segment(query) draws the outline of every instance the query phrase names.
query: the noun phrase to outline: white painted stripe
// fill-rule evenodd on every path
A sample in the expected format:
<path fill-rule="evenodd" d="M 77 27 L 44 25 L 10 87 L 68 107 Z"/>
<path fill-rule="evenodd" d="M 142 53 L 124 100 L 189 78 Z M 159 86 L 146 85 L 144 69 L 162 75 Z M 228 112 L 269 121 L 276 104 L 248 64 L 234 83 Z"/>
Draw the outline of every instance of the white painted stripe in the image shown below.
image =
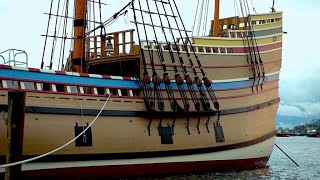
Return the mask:
<path fill-rule="evenodd" d="M 84 94 L 84 88 L 80 86 L 79 89 L 81 94 Z"/>
<path fill-rule="evenodd" d="M 7 85 L 7 84 L 6 80 L 2 80 L 2 86 L 5 88 L 9 87 Z"/>
<path fill-rule="evenodd" d="M 36 86 L 37 90 L 42 90 L 42 88 L 41 83 L 36 83 Z"/>
<path fill-rule="evenodd" d="M 167 157 L 146 158 L 132 159 L 108 160 L 87 161 L 83 161 L 55 162 L 45 162 L 22 164 L 22 171 L 30 170 L 51 169 L 60 168 L 83 167 L 97 166 L 120 165 L 129 165 L 142 164 L 165 163 L 192 162 L 199 161 L 229 160 L 246 159 L 266 157 L 271 155 L 275 140 L 275 136 L 263 142 L 247 147 L 230 150 L 218 152 L 200 154 L 190 155 L 186 155 Z M 4 172 L 4 169 L 0 169 L 0 172 Z"/>
<path fill-rule="evenodd" d="M 57 92 L 56 85 L 55 84 L 51 84 L 51 87 L 53 92 Z"/>
<path fill-rule="evenodd" d="M 200 36 L 196 36 L 192 38 L 194 39 L 198 39 L 213 40 L 218 40 L 233 41 L 243 41 L 243 39 L 241 38 L 237 38 L 221 37 L 216 37 Z M 283 35 L 283 33 L 278 33 L 274 34 L 263 36 L 256 37 L 255 39 L 263 39 L 272 37 L 276 36 Z M 195 45 L 199 46 L 198 44 Z M 180 45 L 179 43 L 178 45 Z"/>
<path fill-rule="evenodd" d="M 98 95 L 98 93 L 97 88 L 93 88 L 94 94 L 97 95 Z"/>
<path fill-rule="evenodd" d="M 110 75 L 111 79 L 122 80 L 123 80 L 123 77 L 119 76 L 111 76 Z"/>
<path fill-rule="evenodd" d="M 132 98 L 133 96 L 133 91 L 131 90 L 129 90 L 129 94 Z"/>
<path fill-rule="evenodd" d="M 55 74 L 57 73 L 53 70 L 40 69 L 40 72 L 47 73 Z"/>
<path fill-rule="evenodd" d="M 122 96 L 122 93 L 120 89 L 117 89 L 118 95 L 118 96 Z"/>
<path fill-rule="evenodd" d="M 98 78 L 102 78 L 102 76 L 98 74 L 89 74 L 89 77 Z"/>
<path fill-rule="evenodd" d="M 80 76 L 80 74 L 76 72 L 66 72 L 67 75 L 76 76 Z"/>
<path fill-rule="evenodd" d="M 70 86 L 67 86 L 67 92 L 70 93 L 71 93 L 71 91 Z"/>
<path fill-rule="evenodd" d="M 233 82 L 243 81 L 247 81 L 250 79 L 248 78 L 238 78 L 236 79 L 231 79 L 217 80 L 212 80 L 213 83 L 218 83 Z"/>
<path fill-rule="evenodd" d="M 269 76 L 280 74 L 280 71 L 277 71 L 275 72 L 270 73 L 264 75 Z"/>
<path fill-rule="evenodd" d="M 106 92 L 107 96 L 109 94 L 111 94 L 109 88 L 106 88 Z"/>
<path fill-rule="evenodd" d="M 25 67 L 12 66 L 11 65 L 12 69 L 17 70 L 29 71 L 29 69 Z"/>
<path fill-rule="evenodd" d="M 20 81 L 20 87 L 21 89 L 25 89 L 25 87 L 24 82 Z"/>

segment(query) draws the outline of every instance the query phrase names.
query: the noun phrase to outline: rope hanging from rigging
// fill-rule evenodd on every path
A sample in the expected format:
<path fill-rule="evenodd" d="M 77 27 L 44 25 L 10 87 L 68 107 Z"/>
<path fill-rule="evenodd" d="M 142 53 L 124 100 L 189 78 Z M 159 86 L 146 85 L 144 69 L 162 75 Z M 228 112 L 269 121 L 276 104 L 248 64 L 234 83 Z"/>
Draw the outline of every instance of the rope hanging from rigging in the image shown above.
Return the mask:
<path fill-rule="evenodd" d="M 147 68 L 145 55 L 143 52 L 142 44 L 140 36 L 140 32 L 139 30 L 137 18 L 136 11 L 133 11 L 135 24 L 138 36 L 140 49 L 142 61 L 143 67 L 143 71 L 144 71 L 142 80 L 139 81 L 140 86 L 142 86 L 144 95 L 144 98 L 148 111 L 154 111 L 154 103 L 152 99 L 151 82 L 151 78 L 148 73 Z M 131 5 L 132 3 L 132 8 L 135 9 L 134 2 L 134 0 L 132 0 Z"/>
<path fill-rule="evenodd" d="M 244 43 L 247 56 L 247 60 L 250 65 L 251 63 L 251 68 L 253 75 L 252 91 L 254 91 L 254 87 L 256 87 L 257 92 L 259 89 L 258 90 L 259 84 L 262 90 L 263 88 L 263 84 L 265 80 L 265 72 L 262 60 L 260 54 L 258 45 L 256 40 L 255 33 L 251 19 L 251 15 L 249 10 L 249 6 L 247 0 L 239 0 L 240 8 L 242 16 L 245 20 L 244 26 L 245 38 L 244 38 L 242 34 L 242 38 Z M 260 79 L 262 79 L 261 83 L 260 84 Z"/>

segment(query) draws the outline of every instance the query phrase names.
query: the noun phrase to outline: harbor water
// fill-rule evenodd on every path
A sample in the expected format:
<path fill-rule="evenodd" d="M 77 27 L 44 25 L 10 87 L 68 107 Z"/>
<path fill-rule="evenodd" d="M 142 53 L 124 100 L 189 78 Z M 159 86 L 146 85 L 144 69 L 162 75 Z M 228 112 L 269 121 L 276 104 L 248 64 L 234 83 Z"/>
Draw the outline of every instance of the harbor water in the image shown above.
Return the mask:
<path fill-rule="evenodd" d="M 295 180 L 320 180 L 320 138 L 296 137 L 277 137 L 276 144 L 290 156 L 300 166 L 298 167 L 288 158 L 275 146 L 267 168 L 260 169 L 249 171 L 234 172 L 214 173 L 209 173 L 201 175 L 191 175 L 175 176 L 159 178 L 154 179 L 177 180 L 201 180 L 228 179 L 251 180 L 272 179 Z"/>

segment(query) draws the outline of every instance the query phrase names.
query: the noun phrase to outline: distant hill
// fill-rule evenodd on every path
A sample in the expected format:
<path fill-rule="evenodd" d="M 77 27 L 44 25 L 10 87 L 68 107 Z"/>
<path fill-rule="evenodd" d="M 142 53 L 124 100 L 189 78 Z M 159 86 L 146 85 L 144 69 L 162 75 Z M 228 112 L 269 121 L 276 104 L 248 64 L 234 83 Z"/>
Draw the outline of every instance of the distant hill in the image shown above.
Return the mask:
<path fill-rule="evenodd" d="M 312 119 L 303 117 L 285 116 L 277 115 L 276 122 L 277 129 L 278 127 L 289 128 L 293 128 L 295 126 L 303 124 L 309 123 L 313 120 Z"/>

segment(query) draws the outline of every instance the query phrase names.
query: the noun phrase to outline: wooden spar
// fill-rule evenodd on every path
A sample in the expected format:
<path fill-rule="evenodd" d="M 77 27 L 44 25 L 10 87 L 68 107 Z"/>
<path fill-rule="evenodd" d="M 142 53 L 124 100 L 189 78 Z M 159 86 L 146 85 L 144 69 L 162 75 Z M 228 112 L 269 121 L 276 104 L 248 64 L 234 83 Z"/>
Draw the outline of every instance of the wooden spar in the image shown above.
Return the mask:
<path fill-rule="evenodd" d="M 75 6 L 74 35 L 74 49 L 72 57 L 72 63 L 75 67 L 74 71 L 81 73 L 84 72 L 85 66 L 85 44 L 86 38 L 83 36 L 85 36 L 86 18 L 86 9 L 87 3 L 86 5 L 87 0 L 76 0 Z"/>
<path fill-rule="evenodd" d="M 213 29 L 214 34 L 213 35 L 214 37 L 218 37 L 219 35 L 219 18 L 220 4 L 220 0 L 215 0 L 215 4 L 214 19 L 214 31 Z"/>
<path fill-rule="evenodd" d="M 6 161 L 6 165 L 14 162 L 20 161 L 21 159 L 23 148 L 24 125 L 25 109 L 25 102 L 26 96 L 25 92 L 8 92 L 8 111 L 7 140 Z M 21 165 L 14 165 L 16 166 L 7 167 L 5 171 L 5 180 L 16 180 L 21 179 Z"/>

